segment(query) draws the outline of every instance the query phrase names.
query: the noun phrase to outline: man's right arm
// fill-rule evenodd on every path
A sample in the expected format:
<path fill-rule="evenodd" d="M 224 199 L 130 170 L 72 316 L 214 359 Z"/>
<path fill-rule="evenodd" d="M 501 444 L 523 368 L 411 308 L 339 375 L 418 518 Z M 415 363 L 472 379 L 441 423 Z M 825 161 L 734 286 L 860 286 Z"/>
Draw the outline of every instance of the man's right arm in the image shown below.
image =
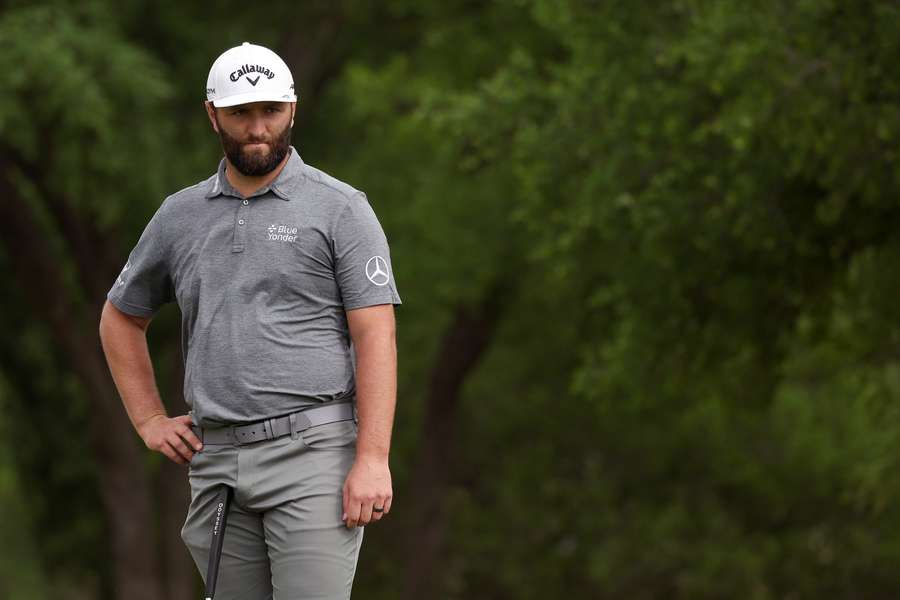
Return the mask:
<path fill-rule="evenodd" d="M 190 461 L 194 453 L 191 446 L 198 452 L 201 448 L 200 440 L 190 431 L 191 418 L 188 414 L 169 419 L 159 395 L 145 335 L 151 319 L 125 314 L 107 300 L 102 311 L 99 330 L 101 343 L 114 381 L 132 424 L 148 448 L 161 452 L 176 463 L 185 464 Z"/>

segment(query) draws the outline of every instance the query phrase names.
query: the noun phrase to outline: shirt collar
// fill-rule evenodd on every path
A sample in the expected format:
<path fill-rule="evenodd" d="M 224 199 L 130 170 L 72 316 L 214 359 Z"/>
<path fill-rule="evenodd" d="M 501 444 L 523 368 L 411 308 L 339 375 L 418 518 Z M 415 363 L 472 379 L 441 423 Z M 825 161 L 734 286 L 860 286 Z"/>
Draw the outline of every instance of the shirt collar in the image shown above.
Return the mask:
<path fill-rule="evenodd" d="M 251 197 L 258 196 L 271 190 L 274 194 L 286 201 L 290 200 L 304 181 L 304 163 L 295 147 L 290 146 L 290 154 L 288 160 L 274 181 L 255 192 Z M 221 195 L 226 195 L 241 198 L 241 194 L 230 184 L 225 173 L 226 161 L 223 156 L 218 166 L 216 175 L 212 178 L 206 198 L 211 199 Z"/>

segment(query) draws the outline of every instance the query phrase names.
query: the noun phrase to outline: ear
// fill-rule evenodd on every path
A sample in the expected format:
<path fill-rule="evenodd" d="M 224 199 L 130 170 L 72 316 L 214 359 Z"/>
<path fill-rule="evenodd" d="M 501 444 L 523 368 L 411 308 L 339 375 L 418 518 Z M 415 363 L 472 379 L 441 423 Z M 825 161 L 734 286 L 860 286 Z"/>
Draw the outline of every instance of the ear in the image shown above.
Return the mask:
<path fill-rule="evenodd" d="M 207 115 L 214 130 L 217 134 L 219 132 L 218 127 L 215 111 L 216 110 L 212 103 L 208 101 L 204 101 L 204 105 L 207 113 Z"/>

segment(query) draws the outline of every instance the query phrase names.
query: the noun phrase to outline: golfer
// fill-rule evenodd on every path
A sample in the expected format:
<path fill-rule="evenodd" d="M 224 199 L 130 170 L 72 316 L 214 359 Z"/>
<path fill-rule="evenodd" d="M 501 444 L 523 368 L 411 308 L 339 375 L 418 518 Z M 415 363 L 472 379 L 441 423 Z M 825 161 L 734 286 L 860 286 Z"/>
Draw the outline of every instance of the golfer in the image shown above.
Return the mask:
<path fill-rule="evenodd" d="M 210 541 L 223 489 L 233 497 L 227 510 L 215 598 L 219 600 L 349 599 L 365 525 L 382 519 L 391 511 L 392 487 L 388 458 L 396 396 L 395 305 L 401 305 L 385 235 L 364 193 L 305 163 L 290 142 L 297 100 L 289 67 L 270 49 L 246 43 L 223 52 L 210 68 L 206 89 L 206 113 L 225 153 L 214 175 L 165 199 L 148 224 L 108 294 L 101 319 L 100 334 L 109 367 L 131 421 L 146 445 L 187 467 L 192 499 L 181 534 L 204 580 L 210 556 Z M 156 387 L 145 332 L 157 309 L 174 300 L 181 309 L 185 399 L 191 409 L 188 415 L 167 416 Z"/>

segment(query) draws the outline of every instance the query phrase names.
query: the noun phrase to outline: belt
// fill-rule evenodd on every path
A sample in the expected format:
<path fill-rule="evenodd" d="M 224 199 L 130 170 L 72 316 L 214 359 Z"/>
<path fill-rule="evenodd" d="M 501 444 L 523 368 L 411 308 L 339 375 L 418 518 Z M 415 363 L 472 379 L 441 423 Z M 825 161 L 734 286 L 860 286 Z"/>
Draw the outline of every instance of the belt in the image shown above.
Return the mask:
<path fill-rule="evenodd" d="M 235 425 L 217 428 L 202 428 L 192 424 L 191 429 L 204 445 L 240 445 L 279 438 L 289 434 L 295 439 L 301 432 L 311 427 L 328 423 L 354 419 L 353 405 L 350 401 L 309 408 L 283 416 L 271 418 L 243 425 Z"/>

